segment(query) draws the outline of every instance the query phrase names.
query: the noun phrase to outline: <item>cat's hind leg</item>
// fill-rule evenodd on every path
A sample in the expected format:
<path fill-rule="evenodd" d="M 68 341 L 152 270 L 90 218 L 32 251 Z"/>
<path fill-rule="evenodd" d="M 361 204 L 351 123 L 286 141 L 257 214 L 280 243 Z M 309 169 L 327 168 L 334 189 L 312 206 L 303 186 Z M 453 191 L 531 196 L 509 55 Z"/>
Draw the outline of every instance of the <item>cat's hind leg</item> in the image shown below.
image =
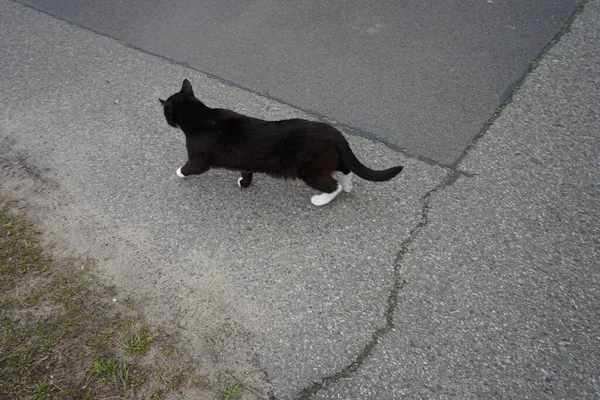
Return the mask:
<path fill-rule="evenodd" d="M 345 192 L 351 192 L 353 188 L 352 180 L 353 174 L 349 168 L 345 164 L 341 158 L 340 158 L 337 165 L 336 170 L 341 172 L 340 176 L 339 181 L 342 186 L 342 190 Z"/>
<path fill-rule="evenodd" d="M 312 196 L 311 199 L 312 204 L 316 206 L 322 206 L 327 204 L 333 200 L 342 190 L 342 185 L 338 182 L 329 174 L 325 174 L 318 177 L 302 177 L 305 183 L 314 188 L 323 192 L 321 194 Z"/>
<path fill-rule="evenodd" d="M 341 174 L 339 180 L 343 191 L 348 193 L 352 191 L 353 187 L 352 179 L 353 175 L 352 171 L 347 173 L 348 174 Z"/>
<path fill-rule="evenodd" d="M 243 188 L 247 188 L 251 184 L 253 176 L 253 172 L 242 172 L 241 175 L 242 175 L 237 181 L 239 186 Z"/>

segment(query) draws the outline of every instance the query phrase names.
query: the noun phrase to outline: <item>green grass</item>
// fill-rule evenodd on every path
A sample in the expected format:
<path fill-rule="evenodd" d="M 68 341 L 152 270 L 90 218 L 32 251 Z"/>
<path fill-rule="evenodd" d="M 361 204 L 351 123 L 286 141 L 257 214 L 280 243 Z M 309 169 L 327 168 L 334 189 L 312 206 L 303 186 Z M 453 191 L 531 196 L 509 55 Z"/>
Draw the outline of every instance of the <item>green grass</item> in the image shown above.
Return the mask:
<path fill-rule="evenodd" d="M 116 362 L 112 357 L 107 359 L 102 359 L 94 360 L 91 367 L 88 371 L 92 374 L 103 375 L 110 375 L 108 376 L 116 375 L 118 367 Z"/>
<path fill-rule="evenodd" d="M 127 391 L 127 389 L 142 385 L 145 381 L 145 376 L 137 372 L 134 367 L 125 363 L 121 363 L 112 358 L 106 359 L 98 359 L 93 361 L 91 366 L 87 372 L 91 375 L 102 376 L 111 379 L 122 387 L 123 391 Z"/>
<path fill-rule="evenodd" d="M 222 393 L 222 400 L 233 400 L 240 399 L 242 395 L 242 388 L 240 383 L 238 382 L 234 382 L 230 384 L 229 384 Z"/>
<path fill-rule="evenodd" d="M 0 398 L 44 400 L 66 398 L 90 399 L 109 398 L 136 398 L 161 399 L 176 391 L 190 389 L 219 391 L 203 378 L 198 364 L 183 351 L 178 350 L 174 341 L 166 335 L 157 332 L 146 322 L 132 300 L 126 300 L 121 304 L 112 302 L 113 293 L 91 272 L 92 268 L 81 268 L 81 264 L 89 266 L 90 261 L 75 258 L 55 260 L 41 243 L 40 234 L 33 225 L 0 198 Z M 235 399 L 241 388 L 232 386 L 224 389 L 228 399 Z"/>
<path fill-rule="evenodd" d="M 117 330 L 111 327 L 108 327 L 103 329 L 98 332 L 91 335 L 89 341 L 91 346 L 95 348 L 101 349 L 107 346 L 114 338 L 116 334 Z"/>
<path fill-rule="evenodd" d="M 146 353 L 155 339 L 151 336 L 149 326 L 146 324 L 141 324 L 134 320 L 129 321 L 125 321 L 122 327 L 120 337 L 117 342 L 121 350 L 128 353 L 136 355 L 142 355 Z"/>
<path fill-rule="evenodd" d="M 32 391 L 31 396 L 31 400 L 48 400 L 52 399 L 55 388 L 47 379 L 43 379 L 42 381 L 35 385 Z"/>
<path fill-rule="evenodd" d="M 47 268 L 51 258 L 43 253 L 40 247 L 38 236 L 39 232 L 35 230 L 30 222 L 22 218 L 13 218 L 5 212 L 0 213 L 0 228 L 2 243 L 0 247 L 0 293 L 14 289 L 16 280 L 20 276 L 25 274 L 33 270 L 40 272 Z"/>

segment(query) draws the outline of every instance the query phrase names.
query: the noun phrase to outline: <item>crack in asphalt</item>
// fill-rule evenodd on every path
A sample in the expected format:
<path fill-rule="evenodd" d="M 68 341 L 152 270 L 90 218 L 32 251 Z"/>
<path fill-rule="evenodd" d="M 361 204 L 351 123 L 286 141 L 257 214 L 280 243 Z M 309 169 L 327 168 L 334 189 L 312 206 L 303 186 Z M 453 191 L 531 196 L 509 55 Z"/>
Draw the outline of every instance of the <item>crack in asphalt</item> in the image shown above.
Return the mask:
<path fill-rule="evenodd" d="M 393 274 L 394 278 L 393 285 L 387 299 L 387 306 L 385 312 L 386 325 L 378 329 L 372 334 L 372 338 L 352 361 L 342 369 L 334 374 L 323 378 L 319 381 L 314 382 L 309 386 L 301 390 L 296 398 L 298 400 L 308 400 L 318 392 L 329 385 L 341 379 L 349 377 L 353 373 L 358 370 L 363 363 L 383 337 L 395 328 L 393 315 L 398 306 L 398 295 L 407 283 L 402 277 L 401 270 L 401 263 L 404 256 L 408 251 L 411 243 L 415 240 L 419 233 L 429 222 L 428 215 L 431 196 L 435 193 L 445 188 L 449 179 L 453 176 L 455 171 L 449 171 L 440 183 L 426 193 L 421 199 L 422 204 L 420 221 L 412 228 L 408 236 L 400 245 L 400 249 L 396 255 L 394 262 L 394 269 Z"/>
<path fill-rule="evenodd" d="M 429 222 L 428 216 L 430 200 L 432 195 L 450 186 L 460 178 L 472 178 L 478 174 L 460 170 L 459 166 L 470 152 L 485 135 L 506 107 L 512 102 L 513 98 L 526 78 L 537 68 L 541 60 L 551 47 L 555 45 L 568 30 L 575 17 L 582 12 L 585 6 L 590 0 L 583 0 L 565 22 L 559 31 L 547 44 L 533 60 L 529 69 L 518 79 L 495 112 L 486 122 L 480 131 L 471 141 L 451 165 L 442 165 L 434 160 L 422 159 L 418 156 L 408 154 L 403 150 L 387 143 L 383 143 L 388 147 L 409 157 L 418 159 L 428 164 L 443 167 L 449 171 L 439 184 L 425 194 L 421 199 L 423 204 L 421 212 L 421 220 L 413 227 L 408 236 L 401 244 L 394 262 L 394 283 L 387 300 L 387 306 L 385 314 L 386 320 L 385 326 L 376 330 L 373 334 L 371 339 L 357 356 L 346 367 L 334 374 L 325 377 L 300 391 L 297 400 L 308 400 L 318 392 L 330 384 L 347 377 L 357 371 L 382 338 L 394 328 L 393 315 L 398 306 L 398 295 L 407 283 L 401 276 L 401 263 L 411 244 L 417 237 L 419 233 Z M 361 131 L 354 128 L 337 124 L 346 130 L 356 132 L 355 136 L 360 136 L 373 140 L 371 135 L 364 135 Z"/>

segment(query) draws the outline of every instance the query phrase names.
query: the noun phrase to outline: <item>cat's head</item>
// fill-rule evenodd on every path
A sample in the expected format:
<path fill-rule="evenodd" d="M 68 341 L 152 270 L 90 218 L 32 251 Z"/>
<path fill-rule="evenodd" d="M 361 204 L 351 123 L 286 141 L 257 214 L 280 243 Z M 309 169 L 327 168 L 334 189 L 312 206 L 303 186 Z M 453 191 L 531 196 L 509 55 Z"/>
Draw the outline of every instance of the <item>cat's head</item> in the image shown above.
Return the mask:
<path fill-rule="evenodd" d="M 191 84 L 187 79 L 184 79 L 181 90 L 179 92 L 172 95 L 166 100 L 159 99 L 160 103 L 162 104 L 165 117 L 168 124 L 173 127 L 178 128 L 178 122 L 176 117 L 177 113 L 175 111 L 178 105 L 184 100 L 192 98 L 195 98 Z"/>

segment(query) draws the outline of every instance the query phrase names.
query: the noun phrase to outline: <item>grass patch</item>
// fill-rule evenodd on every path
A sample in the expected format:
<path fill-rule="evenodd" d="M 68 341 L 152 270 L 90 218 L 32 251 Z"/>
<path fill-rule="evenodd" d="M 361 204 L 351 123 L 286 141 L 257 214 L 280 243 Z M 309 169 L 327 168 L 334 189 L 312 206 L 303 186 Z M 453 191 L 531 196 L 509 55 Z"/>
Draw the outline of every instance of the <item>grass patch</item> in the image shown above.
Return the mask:
<path fill-rule="evenodd" d="M 47 268 L 52 258 L 44 254 L 41 249 L 38 237 L 39 232 L 34 229 L 31 223 L 22 218 L 13 218 L 3 211 L 0 215 L 0 293 L 14 289 L 16 280 L 21 276 L 33 270 L 34 271 L 40 272 Z"/>
<path fill-rule="evenodd" d="M 53 393 L 57 390 L 47 379 L 43 379 L 42 381 L 35 385 L 32 391 L 31 396 L 31 400 L 49 400 L 53 398 Z"/>
<path fill-rule="evenodd" d="M 222 393 L 222 400 L 233 400 L 240 399 L 242 396 L 242 387 L 240 383 L 238 382 L 233 382 L 226 387 Z"/>
<path fill-rule="evenodd" d="M 89 371 L 91 374 L 102 375 L 106 375 L 111 376 L 116 374 L 117 370 L 117 363 L 112 357 L 107 359 L 102 359 L 94 360 L 91 367 Z"/>
<path fill-rule="evenodd" d="M 135 355 L 142 355 L 147 353 L 152 343 L 154 342 L 155 338 L 151 336 L 149 326 L 144 323 L 140 323 L 134 320 L 125 320 L 120 331 L 120 338 L 116 340 L 120 349 L 125 352 Z"/>
<path fill-rule="evenodd" d="M 0 399 L 58 399 L 67 398 L 88 399 L 111 398 L 144 399 L 161 399 L 176 391 L 191 389 L 219 392 L 219 387 L 211 387 L 201 374 L 199 365 L 184 352 L 177 349 L 173 339 L 152 329 L 144 320 L 133 301 L 113 302 L 114 293 L 83 265 L 89 265 L 91 261 L 78 259 L 56 260 L 41 245 L 39 233 L 30 222 L 0 200 Z M 222 393 L 225 399 L 236 399 L 242 388 L 229 385 Z"/>

